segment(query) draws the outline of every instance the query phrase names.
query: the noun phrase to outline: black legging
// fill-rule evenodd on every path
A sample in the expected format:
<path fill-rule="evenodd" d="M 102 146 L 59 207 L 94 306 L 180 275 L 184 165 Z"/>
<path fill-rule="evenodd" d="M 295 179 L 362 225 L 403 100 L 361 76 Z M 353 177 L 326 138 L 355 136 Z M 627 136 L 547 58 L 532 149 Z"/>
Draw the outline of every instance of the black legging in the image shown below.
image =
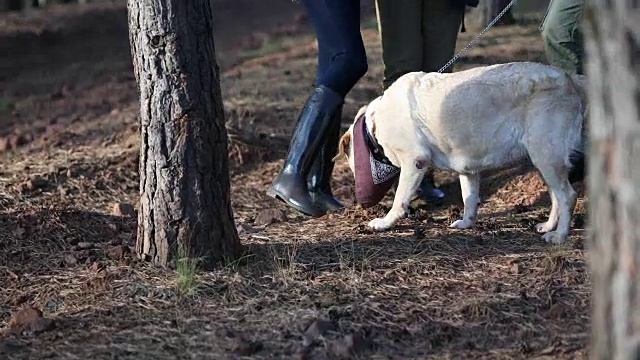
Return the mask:
<path fill-rule="evenodd" d="M 302 0 L 315 31 L 318 42 L 318 52 L 317 85 L 323 85 L 345 97 L 357 82 L 368 70 L 367 58 L 360 30 L 360 0 Z"/>

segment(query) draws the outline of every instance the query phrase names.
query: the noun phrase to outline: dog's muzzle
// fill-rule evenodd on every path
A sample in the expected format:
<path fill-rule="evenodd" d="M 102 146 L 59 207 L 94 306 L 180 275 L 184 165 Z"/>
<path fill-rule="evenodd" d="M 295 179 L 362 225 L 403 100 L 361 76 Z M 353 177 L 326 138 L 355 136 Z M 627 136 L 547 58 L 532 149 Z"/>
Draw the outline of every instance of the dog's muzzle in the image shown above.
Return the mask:
<path fill-rule="evenodd" d="M 364 208 L 370 207 L 377 204 L 385 195 L 398 177 L 400 172 L 400 168 L 394 166 L 384 154 L 381 147 L 376 144 L 374 139 L 368 133 L 366 127 L 365 116 L 364 114 L 355 121 L 353 132 L 354 160 L 355 173 L 356 199 L 359 204 Z"/>

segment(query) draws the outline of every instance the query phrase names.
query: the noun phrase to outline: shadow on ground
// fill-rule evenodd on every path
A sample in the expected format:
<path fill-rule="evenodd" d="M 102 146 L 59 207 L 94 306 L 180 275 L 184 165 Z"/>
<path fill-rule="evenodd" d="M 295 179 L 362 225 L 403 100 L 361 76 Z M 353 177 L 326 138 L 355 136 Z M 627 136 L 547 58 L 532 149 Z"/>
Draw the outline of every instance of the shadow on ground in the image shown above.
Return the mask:
<path fill-rule="evenodd" d="M 242 261 L 219 270 L 195 275 L 195 287 L 189 295 L 180 291 L 173 274 L 134 260 L 129 252 L 113 253 L 114 248 L 133 245 L 135 219 L 89 212 L 46 210 L 28 214 L 5 214 L 0 220 L 0 232 L 7 241 L 0 249 L 0 269 L 8 275 L 2 288 L 9 289 L 0 296 L 2 318 L 7 318 L 11 308 L 38 302 L 57 324 L 56 330 L 30 338 L 10 337 L 0 340 L 0 347 L 12 360 L 45 354 L 54 357 L 70 352 L 77 356 L 135 358 L 227 357 L 242 342 L 259 343 L 262 349 L 253 354 L 255 358 L 285 358 L 293 356 L 302 342 L 305 325 L 317 318 L 330 321 L 334 329 L 312 352 L 320 357 L 332 352 L 332 344 L 346 334 L 362 334 L 372 345 L 361 353 L 399 358 L 423 356 L 442 357 L 474 357 L 498 351 L 516 357 L 569 355 L 586 346 L 588 302 L 583 299 L 587 288 L 585 263 L 575 252 L 553 249 L 525 230 L 493 230 L 483 236 L 463 233 L 449 234 L 405 230 L 375 235 L 357 229 L 329 238 L 268 242 L 244 237 L 247 251 Z"/>

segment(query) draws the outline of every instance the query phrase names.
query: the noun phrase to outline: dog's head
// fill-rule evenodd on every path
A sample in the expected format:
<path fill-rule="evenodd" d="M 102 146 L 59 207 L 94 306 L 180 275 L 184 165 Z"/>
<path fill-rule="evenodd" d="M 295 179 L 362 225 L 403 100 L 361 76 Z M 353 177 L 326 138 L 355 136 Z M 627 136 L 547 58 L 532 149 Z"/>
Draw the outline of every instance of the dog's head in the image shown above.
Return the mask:
<path fill-rule="evenodd" d="M 353 123 L 342 137 L 339 144 L 338 154 L 334 157 L 334 161 L 341 157 L 346 156 L 351 170 L 354 176 L 356 191 L 356 199 L 363 207 L 367 207 L 377 204 L 388 190 L 399 174 L 399 169 L 388 163 L 382 160 L 376 159 L 373 153 L 379 154 L 376 149 L 372 154 L 372 150 L 367 143 L 369 136 L 375 137 L 376 128 L 374 114 L 377 99 L 359 109 Z"/>
<path fill-rule="evenodd" d="M 346 157 L 351 170 L 355 175 L 354 150 L 352 140 L 353 138 L 354 126 L 358 119 L 362 116 L 368 117 L 372 119 L 375 107 L 379 99 L 379 96 L 368 104 L 361 107 L 355 116 L 353 122 L 342 136 L 338 146 L 338 153 L 333 159 L 334 162 L 342 157 Z M 372 123 L 373 128 L 375 129 L 375 123 Z"/>

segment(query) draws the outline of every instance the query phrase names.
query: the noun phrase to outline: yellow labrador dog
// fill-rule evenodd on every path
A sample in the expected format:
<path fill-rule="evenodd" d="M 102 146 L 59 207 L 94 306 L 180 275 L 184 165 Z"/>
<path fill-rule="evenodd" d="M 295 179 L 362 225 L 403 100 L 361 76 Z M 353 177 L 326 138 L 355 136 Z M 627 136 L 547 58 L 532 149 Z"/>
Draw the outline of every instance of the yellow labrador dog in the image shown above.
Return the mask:
<path fill-rule="evenodd" d="M 392 207 L 385 217 L 370 221 L 369 226 L 375 230 L 382 231 L 392 228 L 397 221 L 405 216 L 410 202 L 429 166 L 456 171 L 459 175 L 464 206 L 463 217 L 449 226 L 456 229 L 467 229 L 475 224 L 479 202 L 480 171 L 503 168 L 528 161 L 538 169 L 546 183 L 551 196 L 552 204 L 548 221 L 537 225 L 536 229 L 546 242 L 558 244 L 566 241 L 577 196 L 568 179 L 571 153 L 584 151 L 583 123 L 586 115 L 586 79 L 579 75 L 570 75 L 554 67 L 538 63 L 516 62 L 475 68 L 449 74 L 414 72 L 402 76 L 380 96 L 359 110 L 354 122 L 340 140 L 339 150 L 334 160 L 346 155 L 358 186 L 358 176 L 370 179 L 372 171 L 375 184 L 392 182 L 392 176 L 399 176 L 398 185 Z M 366 165 L 366 172 L 357 160 L 359 152 L 361 160 L 369 156 L 372 162 Z M 366 144 L 366 149 L 353 145 L 358 136 L 366 138 L 358 143 Z"/>

